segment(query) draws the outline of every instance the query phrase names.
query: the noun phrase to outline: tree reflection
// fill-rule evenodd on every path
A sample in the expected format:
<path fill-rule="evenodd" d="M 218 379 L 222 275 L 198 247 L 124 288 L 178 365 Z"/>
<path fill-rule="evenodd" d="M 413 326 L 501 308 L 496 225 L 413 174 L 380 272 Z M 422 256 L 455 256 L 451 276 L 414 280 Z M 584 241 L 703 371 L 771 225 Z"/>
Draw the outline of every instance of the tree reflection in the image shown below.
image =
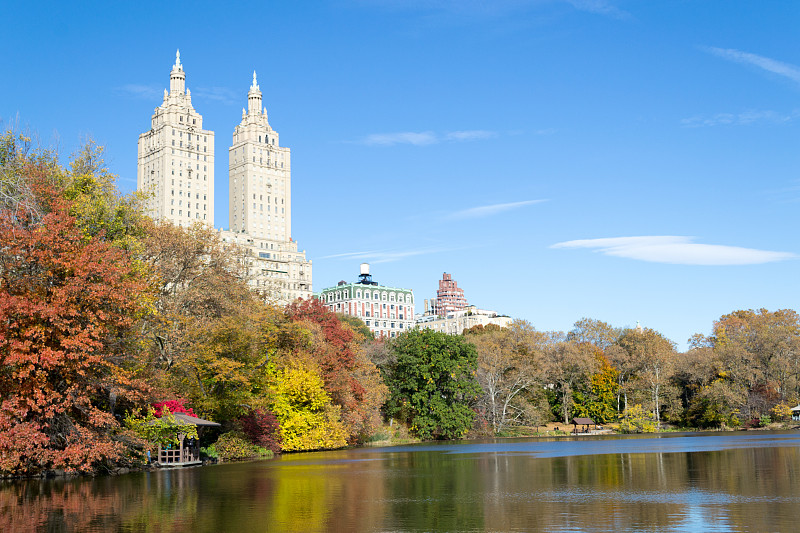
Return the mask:
<path fill-rule="evenodd" d="M 674 437 L 687 444 L 676 453 L 617 453 L 541 458 L 535 452 L 555 443 L 517 441 L 518 448 L 500 444 L 477 448 L 454 445 L 351 450 L 293 455 L 270 461 L 89 479 L 33 480 L 0 484 L 0 531 L 170 531 L 185 532 L 220 531 L 512 531 L 580 530 L 585 531 L 697 530 L 711 525 L 722 531 L 766 531 L 793 530 L 800 521 L 800 500 L 795 491 L 800 475 L 800 450 L 797 446 L 763 447 L 764 439 L 746 440 L 733 433 L 719 438 L 743 447 L 714 451 L 692 452 L 691 437 Z"/>

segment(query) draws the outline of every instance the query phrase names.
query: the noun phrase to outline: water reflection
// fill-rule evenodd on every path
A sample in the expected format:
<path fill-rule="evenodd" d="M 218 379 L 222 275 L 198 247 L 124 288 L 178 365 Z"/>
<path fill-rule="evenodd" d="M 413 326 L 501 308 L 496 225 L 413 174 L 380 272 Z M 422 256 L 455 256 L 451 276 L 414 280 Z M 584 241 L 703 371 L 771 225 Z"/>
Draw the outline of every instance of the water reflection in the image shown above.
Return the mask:
<path fill-rule="evenodd" d="M 457 444 L 449 443 L 289 455 L 273 461 L 131 474 L 115 478 L 32 481 L 0 484 L 0 531 L 244 531 L 791 531 L 800 521 L 800 495 L 795 493 L 800 473 L 800 433 L 736 433 L 628 438 L 493 441 Z"/>

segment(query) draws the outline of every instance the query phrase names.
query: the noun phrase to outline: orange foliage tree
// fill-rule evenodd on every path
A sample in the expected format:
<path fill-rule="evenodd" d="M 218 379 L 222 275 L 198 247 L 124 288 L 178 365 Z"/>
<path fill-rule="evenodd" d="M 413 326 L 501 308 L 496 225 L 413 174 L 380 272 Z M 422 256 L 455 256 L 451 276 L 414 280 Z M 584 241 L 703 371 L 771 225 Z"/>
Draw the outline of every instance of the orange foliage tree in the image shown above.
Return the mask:
<path fill-rule="evenodd" d="M 135 323 L 147 287 L 127 253 L 99 236 L 85 233 L 69 210 L 74 202 L 63 199 L 63 172 L 52 159 L 19 155 L 6 135 L 0 159 L 5 197 L 0 204 L 0 475 L 25 475 L 52 469 L 86 471 L 122 458 L 125 447 L 116 437 L 119 424 L 114 415 L 115 405 L 135 397 L 142 388 L 126 371 L 131 326 Z M 11 182 L 16 188 L 5 187 Z"/>

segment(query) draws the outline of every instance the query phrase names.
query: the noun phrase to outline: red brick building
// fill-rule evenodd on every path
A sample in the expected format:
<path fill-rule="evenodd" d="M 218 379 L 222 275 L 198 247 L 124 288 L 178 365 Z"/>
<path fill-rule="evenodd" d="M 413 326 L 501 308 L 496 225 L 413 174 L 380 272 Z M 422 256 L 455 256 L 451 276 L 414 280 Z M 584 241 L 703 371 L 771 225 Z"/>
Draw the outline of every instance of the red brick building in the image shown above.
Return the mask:
<path fill-rule="evenodd" d="M 465 309 L 468 305 L 464 295 L 464 290 L 458 287 L 457 282 L 452 279 L 451 275 L 447 273 L 443 273 L 443 277 L 439 282 L 439 287 L 437 291 L 437 297 L 433 302 L 433 313 L 441 317 L 445 317 L 452 312 Z"/>

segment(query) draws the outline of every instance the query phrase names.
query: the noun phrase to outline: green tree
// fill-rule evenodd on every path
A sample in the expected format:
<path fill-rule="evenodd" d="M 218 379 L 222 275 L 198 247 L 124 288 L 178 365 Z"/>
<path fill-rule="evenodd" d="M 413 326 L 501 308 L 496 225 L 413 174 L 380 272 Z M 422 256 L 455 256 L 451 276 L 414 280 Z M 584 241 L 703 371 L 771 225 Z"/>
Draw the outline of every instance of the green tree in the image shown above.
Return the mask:
<path fill-rule="evenodd" d="M 391 396 L 388 408 L 390 414 L 408 424 L 412 433 L 422 439 L 450 439 L 463 437 L 473 424 L 475 414 L 472 408 L 481 390 L 476 380 L 477 356 L 475 347 L 463 338 L 425 329 L 410 331 L 396 338 L 391 345 L 398 356 L 391 368 L 388 383 Z"/>

